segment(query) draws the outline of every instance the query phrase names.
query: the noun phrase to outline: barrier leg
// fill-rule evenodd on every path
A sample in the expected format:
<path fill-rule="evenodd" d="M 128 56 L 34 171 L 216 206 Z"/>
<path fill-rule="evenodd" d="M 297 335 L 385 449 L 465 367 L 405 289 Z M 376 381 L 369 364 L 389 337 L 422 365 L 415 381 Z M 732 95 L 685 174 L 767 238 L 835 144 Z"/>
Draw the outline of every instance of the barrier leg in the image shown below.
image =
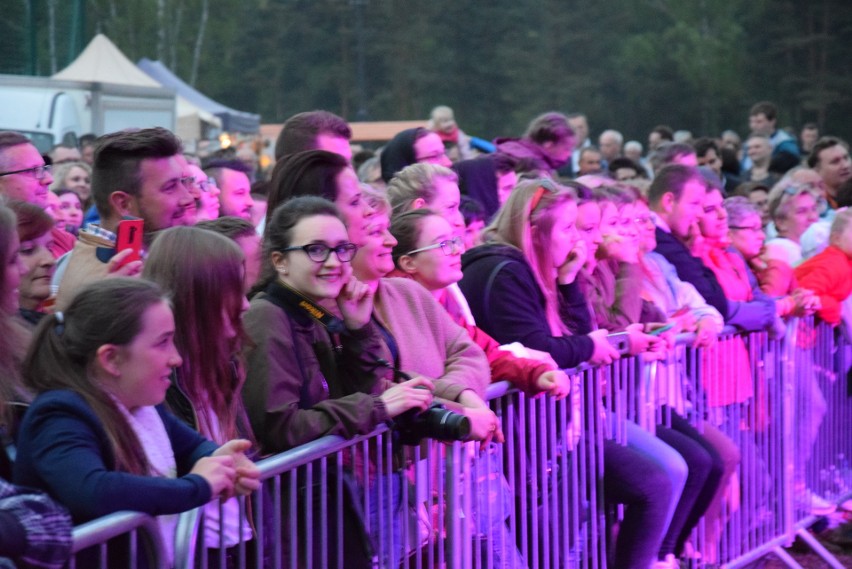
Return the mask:
<path fill-rule="evenodd" d="M 819 541 L 805 529 L 803 528 L 797 531 L 797 535 L 824 561 L 830 566 L 835 569 L 844 569 L 844 567 Z"/>

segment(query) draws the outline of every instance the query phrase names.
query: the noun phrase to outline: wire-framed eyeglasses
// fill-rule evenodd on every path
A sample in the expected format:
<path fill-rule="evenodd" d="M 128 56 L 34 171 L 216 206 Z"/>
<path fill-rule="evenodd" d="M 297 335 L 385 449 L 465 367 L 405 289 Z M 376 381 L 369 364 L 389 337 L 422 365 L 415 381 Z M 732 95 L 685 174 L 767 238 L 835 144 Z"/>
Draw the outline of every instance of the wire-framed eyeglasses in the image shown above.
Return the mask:
<path fill-rule="evenodd" d="M 448 256 L 454 254 L 462 248 L 463 240 L 460 236 L 458 236 L 430 245 L 410 251 L 404 255 L 410 256 L 422 252 L 435 249 L 440 248 L 444 254 Z"/>

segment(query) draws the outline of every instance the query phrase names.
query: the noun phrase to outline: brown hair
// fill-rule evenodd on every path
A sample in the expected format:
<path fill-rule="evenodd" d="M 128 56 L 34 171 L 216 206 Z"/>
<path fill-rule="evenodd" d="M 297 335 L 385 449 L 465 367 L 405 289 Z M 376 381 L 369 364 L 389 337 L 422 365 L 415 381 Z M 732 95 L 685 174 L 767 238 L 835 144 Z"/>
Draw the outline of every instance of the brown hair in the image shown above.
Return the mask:
<path fill-rule="evenodd" d="M 29 332 L 14 312 L 8 314 L 2 310 L 6 299 L 12 292 L 4 288 L 7 270 L 18 270 L 16 265 L 10 263 L 10 253 L 17 256 L 17 251 L 10 251 L 16 231 L 16 219 L 14 213 L 0 203 L 0 340 L 0 393 L 0 427 L 10 428 L 13 421 L 13 414 L 7 405 L 11 402 L 31 399 L 22 384 L 22 365 L 30 336 Z"/>
<path fill-rule="evenodd" d="M 334 202 L 338 192 L 337 176 L 349 166 L 347 160 L 338 154 L 321 150 L 311 150 L 290 155 L 278 161 L 273 170 L 267 200 L 267 208 L 266 223 L 269 224 L 274 211 L 279 205 L 296 196 L 318 196 Z"/>
<path fill-rule="evenodd" d="M 207 437 L 221 444 L 238 437 L 237 421 L 244 413 L 240 391 L 244 378 L 243 368 L 238 358 L 243 336 L 241 314 L 243 291 L 243 253 L 236 243 L 222 235 L 194 227 L 174 227 L 160 233 L 151 245 L 142 276 L 160 285 L 171 296 L 176 325 L 175 344 L 182 357 L 182 364 L 177 370 L 178 385 L 189 398 L 198 415 L 198 430 Z M 227 316 L 238 336 L 228 339 L 224 332 L 223 311 Z M 218 418 L 218 432 L 214 427 Z"/>
<path fill-rule="evenodd" d="M 46 316 L 39 324 L 23 365 L 24 384 L 36 393 L 60 389 L 75 391 L 84 399 L 100 422 L 106 434 L 115 459 L 115 469 L 141 475 L 149 474 L 149 465 L 139 441 L 124 415 L 108 392 L 90 374 L 89 369 L 100 347 L 107 344 L 124 346 L 132 342 L 141 330 L 144 314 L 151 306 L 167 300 L 162 291 L 156 284 L 141 279 L 129 278 L 110 278 L 91 284 L 77 294 L 65 312 Z"/>
<path fill-rule="evenodd" d="M 677 164 L 669 164 L 661 169 L 657 172 L 648 192 L 648 199 L 649 203 L 652 207 L 658 205 L 663 196 L 667 193 L 672 193 L 675 199 L 679 200 L 687 183 L 692 180 L 697 180 L 703 182 L 703 178 L 696 168 L 689 166 Z"/>
<path fill-rule="evenodd" d="M 102 220 L 113 215 L 109 199 L 112 192 L 120 190 L 137 197 L 141 191 L 140 164 L 145 159 L 167 158 L 182 153 L 181 141 L 171 132 L 165 128 L 157 127 L 148 129 L 121 131 L 105 135 L 97 139 L 93 161 L 91 187 L 92 197 Z"/>
<path fill-rule="evenodd" d="M 570 137 L 574 137 L 574 132 L 569 123 L 567 118 L 564 114 L 556 112 L 547 112 L 533 119 L 528 126 L 524 136 L 537 144 L 542 144 L 546 142 L 552 142 L 557 143 Z"/>
<path fill-rule="evenodd" d="M 272 214 L 271 218 L 265 229 L 263 244 L 263 253 L 261 271 L 258 281 L 250 290 L 248 296 L 251 298 L 266 289 L 268 285 L 277 279 L 277 272 L 272 262 L 271 256 L 273 252 L 281 251 L 291 245 L 293 229 L 301 220 L 307 217 L 326 215 L 338 218 L 343 224 L 343 220 L 335 204 L 328 200 L 314 196 L 301 196 L 292 199 L 278 206 Z"/>
<path fill-rule="evenodd" d="M 422 208 L 403 213 L 394 217 L 389 230 L 397 242 L 392 251 L 392 257 L 397 268 L 400 268 L 398 264 L 400 257 L 417 248 L 417 242 L 420 236 L 422 224 L 423 220 L 431 216 L 442 217 L 430 209 Z"/>
<path fill-rule="evenodd" d="M 318 110 L 295 114 L 284 123 L 275 145 L 274 153 L 276 161 L 299 152 L 316 149 L 316 139 L 322 133 L 347 139 L 351 139 L 352 133 L 351 128 L 344 119 L 330 112 L 322 110 Z"/>
<path fill-rule="evenodd" d="M 249 221 L 233 216 L 224 216 L 216 219 L 207 220 L 197 223 L 194 227 L 215 232 L 232 240 L 252 236 L 256 234 L 256 229 Z"/>
<path fill-rule="evenodd" d="M 22 242 L 38 238 L 50 231 L 55 225 L 55 221 L 40 207 L 30 203 L 16 200 L 8 201 L 8 207 L 14 212 L 17 219 L 17 231 L 19 239 Z"/>

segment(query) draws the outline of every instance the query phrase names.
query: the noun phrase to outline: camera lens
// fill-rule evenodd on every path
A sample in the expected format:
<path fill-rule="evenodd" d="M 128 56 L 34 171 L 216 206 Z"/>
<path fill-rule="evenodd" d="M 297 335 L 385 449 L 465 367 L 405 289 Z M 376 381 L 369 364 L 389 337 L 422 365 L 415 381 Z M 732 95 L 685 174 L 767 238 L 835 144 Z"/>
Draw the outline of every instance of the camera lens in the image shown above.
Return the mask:
<path fill-rule="evenodd" d="M 470 420 L 465 416 L 461 414 L 455 413 L 446 409 L 433 407 L 426 411 L 424 419 L 426 424 L 426 429 L 430 437 L 441 440 L 455 440 L 464 441 L 469 437 L 471 430 Z"/>

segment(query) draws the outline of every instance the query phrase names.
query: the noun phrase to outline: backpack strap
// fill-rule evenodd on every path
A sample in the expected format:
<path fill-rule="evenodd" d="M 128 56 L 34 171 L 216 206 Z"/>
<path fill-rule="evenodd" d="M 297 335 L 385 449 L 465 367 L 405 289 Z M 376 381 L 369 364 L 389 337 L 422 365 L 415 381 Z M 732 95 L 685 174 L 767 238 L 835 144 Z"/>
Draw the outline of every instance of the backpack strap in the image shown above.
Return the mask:
<path fill-rule="evenodd" d="M 483 314 L 485 322 L 485 329 L 491 329 L 490 322 L 490 297 L 494 282 L 499 272 L 507 265 L 513 261 L 509 259 L 502 261 L 493 268 L 486 282 L 483 299 Z"/>

